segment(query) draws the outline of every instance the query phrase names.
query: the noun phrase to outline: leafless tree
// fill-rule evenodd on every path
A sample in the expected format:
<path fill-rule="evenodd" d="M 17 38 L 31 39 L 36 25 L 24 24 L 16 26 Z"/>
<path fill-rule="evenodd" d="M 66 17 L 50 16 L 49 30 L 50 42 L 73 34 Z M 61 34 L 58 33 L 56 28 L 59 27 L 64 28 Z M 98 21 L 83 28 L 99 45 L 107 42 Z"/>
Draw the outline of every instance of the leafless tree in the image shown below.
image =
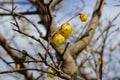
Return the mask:
<path fill-rule="evenodd" d="M 81 79 L 90 80 L 102 80 L 104 72 L 103 69 L 104 63 L 103 58 L 108 42 L 110 42 L 109 37 L 115 32 L 119 33 L 119 29 L 117 29 L 111 32 L 110 30 L 112 27 L 115 20 L 119 17 L 120 13 L 116 15 L 113 19 L 108 21 L 108 25 L 101 31 L 100 35 L 99 35 L 94 39 L 95 32 L 102 23 L 100 21 L 101 16 L 103 12 L 103 8 L 105 4 L 106 0 L 97 0 L 96 4 L 92 13 L 90 21 L 86 22 L 86 24 L 84 28 L 76 40 L 72 42 L 72 41 L 68 43 L 66 42 L 59 46 L 55 46 L 50 40 L 52 35 L 53 34 L 57 31 L 58 27 L 57 28 L 57 23 L 55 20 L 55 15 L 52 14 L 56 11 L 58 11 L 61 7 L 57 7 L 57 6 L 62 4 L 63 0 L 30 0 L 18 2 L 13 1 L 15 0 L 7 1 L 3 1 L 4 2 L 0 2 L 0 9 L 4 11 L 1 13 L 0 11 L 0 16 L 2 17 L 11 16 L 12 18 L 13 19 L 9 22 L 14 26 L 13 31 L 17 34 L 12 36 L 11 41 L 17 36 L 15 35 L 19 36 L 21 35 L 28 39 L 29 44 L 31 44 L 36 56 L 32 56 L 30 52 L 24 49 L 20 50 L 17 45 L 12 46 L 6 38 L 0 33 L 0 43 L 1 47 L 5 50 L 7 54 L 12 60 L 12 62 L 7 60 L 1 56 L 0 57 L 1 60 L 8 66 L 9 66 L 9 69 L 5 71 L 0 71 L 0 75 L 11 73 L 15 73 L 15 72 L 19 73 L 25 77 L 25 80 L 33 80 L 44 79 L 44 74 L 51 74 L 55 76 L 62 78 L 60 79 L 71 80 L 83 80 Z M 31 5 L 31 9 L 24 11 L 17 11 L 17 5 L 22 5 L 24 6 L 28 4 Z M 97 77 L 93 77 L 85 71 L 86 69 L 84 65 L 87 64 L 91 65 L 90 67 L 93 71 Z M 33 19 L 33 15 L 37 15 L 39 20 L 35 22 L 39 22 L 37 24 L 29 18 L 26 16 L 30 15 Z M 31 33 L 27 33 L 26 29 L 27 31 L 29 25 L 33 27 L 31 29 L 36 31 L 37 36 Z M 41 26 L 43 26 L 46 31 L 45 37 L 42 32 Z M 96 43 L 101 39 L 102 39 L 101 44 L 97 46 L 96 51 L 94 47 L 98 44 Z M 34 77 L 34 72 L 32 73 L 29 71 L 36 71 L 39 75 L 38 77 Z M 43 50 L 38 51 L 36 50 L 35 52 L 35 47 L 39 47 Z M 12 6 L 10 10 L 3 5 L 8 5 Z M 11 64 L 15 64 L 16 66 L 20 66 L 20 68 L 15 70 L 15 66 Z M 81 58 L 80 64 L 79 65 L 76 59 Z M 49 72 L 47 68 L 51 68 L 54 72 Z M 35 65 L 31 67 L 30 67 L 26 65 L 30 64 L 31 63 Z M 111 48 L 110 46 L 109 50 L 113 51 L 117 48 Z M 86 53 L 90 53 L 90 56 L 87 56 Z M 84 58 L 80 57 L 83 53 Z M 81 4 L 85 4 L 84 3 L 84 0 L 81 0 L 83 3 Z M 22 25 L 27 26 L 28 27 L 22 27 Z M 89 45 L 89 50 L 86 50 L 87 49 Z M 22 20 L 23 24 L 21 24 L 20 20 L 21 22 Z M 85 5 L 84 5 L 83 5 L 82 10 Z M 29 10 L 32 9 L 33 7 L 33 10 Z M 25 23 L 27 24 L 23 25 Z M 19 46 L 21 46 L 20 43 Z M 98 59 L 99 56 L 99 61 Z M 100 62 L 99 64 L 97 63 Z"/>

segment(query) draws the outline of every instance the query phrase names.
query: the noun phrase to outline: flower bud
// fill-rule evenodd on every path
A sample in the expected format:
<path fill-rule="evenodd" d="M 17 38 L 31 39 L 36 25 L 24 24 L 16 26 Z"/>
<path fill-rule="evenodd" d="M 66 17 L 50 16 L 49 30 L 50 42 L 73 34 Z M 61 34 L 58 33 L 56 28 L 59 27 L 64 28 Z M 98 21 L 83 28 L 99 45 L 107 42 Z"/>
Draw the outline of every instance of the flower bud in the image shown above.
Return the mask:
<path fill-rule="evenodd" d="M 51 41 L 57 46 L 60 46 L 65 40 L 65 38 L 59 33 L 55 33 L 52 37 Z"/>
<path fill-rule="evenodd" d="M 68 39 L 70 36 L 73 30 L 73 28 L 69 23 L 66 23 L 62 24 L 62 25 L 59 31 L 62 36 L 64 36 L 65 39 Z"/>
<path fill-rule="evenodd" d="M 86 22 L 88 18 L 88 15 L 86 14 L 80 14 L 80 18 L 82 22 Z"/>

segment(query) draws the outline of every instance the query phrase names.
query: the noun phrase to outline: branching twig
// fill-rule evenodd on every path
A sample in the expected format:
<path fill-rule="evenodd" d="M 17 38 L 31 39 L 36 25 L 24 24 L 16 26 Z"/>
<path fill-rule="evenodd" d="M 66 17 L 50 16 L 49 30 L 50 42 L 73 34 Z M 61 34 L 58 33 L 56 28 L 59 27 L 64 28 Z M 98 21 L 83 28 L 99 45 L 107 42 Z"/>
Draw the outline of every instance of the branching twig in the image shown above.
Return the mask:
<path fill-rule="evenodd" d="M 30 11 L 32 12 L 28 11 L 30 12 L 15 12 L 18 13 L 13 15 L 18 16 L 17 14 L 26 15 L 37 15 L 38 14 L 37 11 Z M 11 13 L 0 13 L 0 16 L 11 16 L 13 14 Z"/>
<path fill-rule="evenodd" d="M 35 27 L 35 28 L 38 32 L 41 37 L 42 34 L 38 27 L 31 21 L 26 17 L 21 14 L 17 13 L 14 12 L 14 15 L 17 16 L 21 17 L 25 19 Z M 2 9 L 11 13 L 13 13 L 11 11 L 2 7 L 0 7 L 0 9 Z M 16 24 L 14 24 L 15 25 L 16 27 Z M 18 26 L 19 25 L 17 25 L 17 26 Z"/>
<path fill-rule="evenodd" d="M 13 68 L 5 59 L 0 56 L 0 59 L 10 67 Z"/>
<path fill-rule="evenodd" d="M 28 56 L 29 57 L 35 61 L 37 60 L 31 56 L 27 53 L 27 50 L 26 52 L 26 56 Z M 12 47 L 10 47 L 10 48 L 19 52 L 21 53 L 23 52 L 19 50 Z"/>
<path fill-rule="evenodd" d="M 102 50 L 101 49 L 102 54 L 100 54 L 101 59 L 100 70 L 99 68 L 100 72 L 100 80 L 102 80 L 102 74 L 103 70 L 102 72 L 103 64 L 102 65 L 103 60 L 103 55 L 106 44 L 107 39 L 108 37 L 108 33 L 111 27 L 113 22 L 117 19 L 120 14 L 120 12 L 116 17 L 115 16 L 111 22 L 110 21 L 108 27 L 106 31 L 107 31 L 105 35 L 105 37 L 103 41 Z"/>
<path fill-rule="evenodd" d="M 47 73 L 55 75 L 52 73 L 47 71 L 41 70 L 43 69 L 31 68 L 22 68 L 20 69 L 7 71 L 4 71 L 0 72 L 0 74 L 10 73 L 22 71 L 32 70 L 36 71 L 40 71 L 46 73 Z"/>
<path fill-rule="evenodd" d="M 14 4 L 18 4 L 23 5 L 28 4 L 29 5 L 31 3 L 27 2 L 14 2 Z M 3 4 L 1 5 L 6 4 L 10 4 L 11 6 L 12 2 L 6 1 L 2 1 L 4 2 L 0 2 L 0 5 Z"/>
<path fill-rule="evenodd" d="M 100 72 L 99 75 L 100 73 L 100 80 L 102 80 L 102 75 L 103 69 L 102 71 L 103 66 L 102 62 L 103 64 L 103 56 L 104 50 L 106 45 L 105 45 L 107 38 L 108 34 L 108 30 L 107 33 L 106 32 L 105 37 L 103 41 L 102 50 L 101 49 L 102 53 L 100 55 L 101 59 L 100 70 L 99 68 Z"/>

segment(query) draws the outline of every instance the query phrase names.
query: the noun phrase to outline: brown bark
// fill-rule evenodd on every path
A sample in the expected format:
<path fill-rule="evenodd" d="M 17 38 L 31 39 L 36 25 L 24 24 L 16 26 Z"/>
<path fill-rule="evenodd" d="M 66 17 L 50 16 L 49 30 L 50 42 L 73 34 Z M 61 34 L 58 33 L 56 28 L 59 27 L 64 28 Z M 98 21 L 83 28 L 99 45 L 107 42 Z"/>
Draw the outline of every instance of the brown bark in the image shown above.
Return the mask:
<path fill-rule="evenodd" d="M 8 54 L 15 62 L 16 65 L 18 60 L 19 62 L 20 60 L 20 58 L 19 58 L 14 50 L 10 49 L 10 47 L 6 40 L 2 35 L 1 33 L 0 36 L 0 44 L 5 50 Z M 31 77 L 30 74 L 27 72 L 29 71 L 19 71 L 19 73 L 25 76 L 26 80 L 35 80 L 32 75 Z M 25 65 L 23 63 L 19 63 L 21 66 L 21 68 L 25 68 Z"/>
<path fill-rule="evenodd" d="M 105 0 L 98 0 L 97 2 L 93 13 L 92 18 L 88 26 L 88 28 L 86 32 L 87 34 L 88 32 L 88 36 L 86 36 L 81 39 L 74 44 L 69 46 L 66 51 L 63 58 L 64 60 L 64 64 L 65 62 L 64 67 L 65 71 L 69 73 L 70 75 L 72 73 L 73 74 L 78 71 L 78 68 L 75 60 L 80 53 L 90 42 L 93 36 L 99 22 L 100 17 L 102 12 L 103 6 L 105 2 Z M 63 49 L 64 51 L 65 45 L 63 45 L 57 48 L 62 54 Z M 84 74 L 82 70 L 81 73 L 82 74 Z"/>

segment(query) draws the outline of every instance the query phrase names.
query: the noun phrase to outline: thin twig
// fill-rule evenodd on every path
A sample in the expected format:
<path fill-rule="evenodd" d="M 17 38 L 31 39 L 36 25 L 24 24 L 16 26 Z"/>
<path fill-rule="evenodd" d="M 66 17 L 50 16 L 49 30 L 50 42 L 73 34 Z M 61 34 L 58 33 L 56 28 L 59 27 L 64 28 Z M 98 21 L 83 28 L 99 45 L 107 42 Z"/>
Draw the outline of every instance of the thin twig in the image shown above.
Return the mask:
<path fill-rule="evenodd" d="M 28 11 L 30 12 L 15 12 L 18 13 L 13 15 L 18 16 L 17 14 L 26 15 L 37 15 L 38 14 L 37 11 L 30 11 L 32 12 Z M 13 14 L 11 13 L 0 13 L 0 16 L 11 16 Z"/>
<path fill-rule="evenodd" d="M 120 14 L 119 12 L 117 15 L 118 16 L 115 16 L 111 22 L 109 20 L 109 24 L 107 30 L 107 34 L 106 32 L 105 37 L 103 41 L 102 50 L 101 49 L 102 53 L 103 54 L 100 54 L 101 59 L 100 70 L 100 80 L 102 80 L 102 73 L 103 63 L 102 65 L 103 59 L 103 55 L 105 47 L 105 43 L 106 43 L 108 37 L 108 33 L 111 27 L 113 22 L 117 19 Z"/>
<path fill-rule="evenodd" d="M 18 4 L 23 5 L 27 4 L 30 5 L 32 3 L 26 2 L 14 2 L 14 4 Z M 13 3 L 6 1 L 2 2 L 0 2 L 0 5 L 3 4 L 1 5 L 6 4 L 10 4 L 11 5 Z"/>
<path fill-rule="evenodd" d="M 19 24 L 18 23 L 14 14 L 14 10 L 16 9 L 16 7 L 14 8 L 14 1 L 12 0 L 12 16 L 16 24 L 17 29 L 20 30 Z"/>
<path fill-rule="evenodd" d="M 34 40 L 40 43 L 47 52 L 47 49 L 43 43 L 42 43 L 40 39 L 38 39 L 35 37 L 25 33 L 21 31 L 19 31 L 15 29 L 13 29 L 13 30 L 22 34 L 28 37 L 29 37 Z M 48 52 L 48 54 L 53 62 L 55 64 L 56 64 L 54 60 L 52 55 Z"/>
<path fill-rule="evenodd" d="M 103 66 L 102 62 L 103 63 L 103 53 L 105 48 L 105 44 L 107 39 L 108 31 L 107 32 L 103 41 L 102 50 L 101 49 L 102 53 L 102 54 L 100 54 L 101 59 L 100 70 L 99 68 L 100 72 L 100 80 L 102 80 L 102 76 L 103 70 L 102 71 Z"/>
<path fill-rule="evenodd" d="M 33 26 L 38 32 L 41 38 L 42 34 L 38 27 L 31 21 L 26 17 L 21 14 L 17 13 L 14 12 L 14 15 L 17 16 L 21 17 L 25 19 L 30 23 L 33 25 Z M 11 13 L 13 13 L 11 11 L 2 7 L 0 7 L 0 9 L 2 9 Z M 16 26 L 16 25 L 15 24 L 15 26 Z"/>
<path fill-rule="evenodd" d="M 26 56 L 27 56 L 34 60 L 34 61 L 38 61 L 36 59 L 31 56 L 27 53 Z M 21 53 L 23 52 L 19 50 L 12 47 L 10 47 L 10 48 L 19 52 Z"/>
<path fill-rule="evenodd" d="M 64 50 L 62 54 L 58 54 L 61 56 L 59 56 L 61 60 L 60 61 L 58 67 L 58 69 L 60 69 L 63 63 L 63 57 L 69 45 L 69 43 L 66 44 L 68 45 L 66 45 Z"/>
<path fill-rule="evenodd" d="M 66 45 L 64 50 L 62 54 L 62 58 L 63 57 L 69 45 L 69 43 L 66 44 L 68 45 Z"/>
<path fill-rule="evenodd" d="M 33 68 L 19 68 L 21 69 L 7 71 L 1 71 L 0 74 L 3 74 L 16 72 L 23 71 L 31 70 L 36 71 L 40 71 L 46 73 L 53 74 L 53 75 L 55 74 L 41 69 Z"/>
<path fill-rule="evenodd" d="M 45 62 L 43 61 L 25 61 L 23 62 L 21 63 L 34 63 Z M 20 63 L 22 61 L 18 61 L 14 62 L 7 62 L 7 64 L 12 64 L 18 62 L 16 63 Z"/>
<path fill-rule="evenodd" d="M 0 59 L 10 67 L 13 68 L 7 61 L 0 56 Z"/>
<path fill-rule="evenodd" d="M 119 17 L 120 13 L 120 11 L 113 19 L 113 20 L 109 22 L 109 25 L 111 26 L 106 27 L 102 33 L 96 38 L 96 40 L 97 42 L 104 33 L 106 31 L 110 28 L 115 20 Z"/>

